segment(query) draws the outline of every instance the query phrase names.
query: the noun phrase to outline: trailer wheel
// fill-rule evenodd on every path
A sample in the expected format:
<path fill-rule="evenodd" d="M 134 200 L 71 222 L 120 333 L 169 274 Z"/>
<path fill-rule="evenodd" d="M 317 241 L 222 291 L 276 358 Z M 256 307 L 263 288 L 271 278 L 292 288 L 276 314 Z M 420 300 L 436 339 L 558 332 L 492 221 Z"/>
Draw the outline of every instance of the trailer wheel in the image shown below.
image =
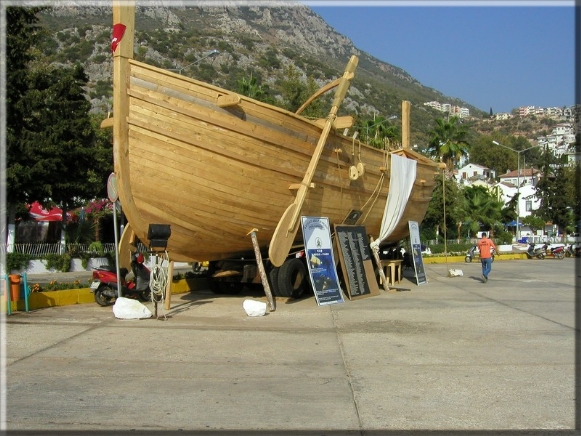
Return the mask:
<path fill-rule="evenodd" d="M 268 281 L 271 288 L 271 291 L 274 296 L 282 296 L 279 293 L 278 287 L 279 267 L 274 267 L 274 266 L 269 270 L 268 275 Z"/>
<path fill-rule="evenodd" d="M 292 259 L 287 259 L 279 269 L 278 274 L 278 292 L 279 296 L 284 297 L 300 298 L 303 294 L 307 292 L 309 288 L 309 283 L 306 268 L 303 262 L 297 258 L 290 258 Z"/>
<path fill-rule="evenodd" d="M 241 293 L 242 288 L 240 284 L 235 282 L 231 282 L 219 280 L 211 279 L 209 281 L 209 286 L 211 291 L 216 294 L 229 294 L 233 295 Z"/>

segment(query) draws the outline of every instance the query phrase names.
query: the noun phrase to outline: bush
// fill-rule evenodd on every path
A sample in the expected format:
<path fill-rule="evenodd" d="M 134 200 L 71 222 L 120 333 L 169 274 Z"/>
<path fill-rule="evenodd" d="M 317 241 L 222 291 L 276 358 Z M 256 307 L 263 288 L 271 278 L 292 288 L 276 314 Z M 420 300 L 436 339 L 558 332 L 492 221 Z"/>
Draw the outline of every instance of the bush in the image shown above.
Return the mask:
<path fill-rule="evenodd" d="M 61 272 L 69 272 L 71 265 L 71 259 L 72 261 L 71 255 L 67 253 L 68 254 L 48 254 L 43 257 L 46 262 L 46 269 L 53 269 L 57 270 Z"/>
<path fill-rule="evenodd" d="M 22 253 L 6 253 L 6 262 L 7 272 L 9 273 L 14 270 L 21 271 L 27 270 L 30 262 L 34 258 L 30 255 Z"/>

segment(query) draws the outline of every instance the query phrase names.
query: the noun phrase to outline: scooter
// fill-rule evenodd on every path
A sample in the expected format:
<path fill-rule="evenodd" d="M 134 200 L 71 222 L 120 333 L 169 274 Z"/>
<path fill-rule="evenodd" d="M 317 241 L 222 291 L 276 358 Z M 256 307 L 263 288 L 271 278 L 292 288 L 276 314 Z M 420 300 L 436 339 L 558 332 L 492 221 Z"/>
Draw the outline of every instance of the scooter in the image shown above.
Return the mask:
<path fill-rule="evenodd" d="M 527 251 L 528 252 L 526 252 L 530 259 L 534 258 L 545 259 L 546 255 L 547 244 L 544 244 L 543 246 L 536 248 L 534 243 L 529 243 L 529 247 Z"/>
<path fill-rule="evenodd" d="M 90 292 L 94 293 L 95 301 L 101 306 L 107 306 L 111 304 L 111 300 L 118 297 L 118 290 L 116 268 L 106 265 L 93 270 L 93 281 L 90 286 Z M 128 268 L 120 268 L 120 282 L 122 290 L 122 297 L 138 299 L 145 302 L 151 300 L 151 292 L 149 284 L 145 290 L 137 290 L 136 280 L 125 280 L 128 273 Z"/>
<path fill-rule="evenodd" d="M 477 245 L 473 245 L 467 252 L 465 258 L 465 262 L 468 263 L 472 262 L 473 258 L 480 255 L 476 253 Z M 495 256 L 495 252 L 494 248 L 491 248 L 491 257 L 493 263 L 494 261 Z"/>

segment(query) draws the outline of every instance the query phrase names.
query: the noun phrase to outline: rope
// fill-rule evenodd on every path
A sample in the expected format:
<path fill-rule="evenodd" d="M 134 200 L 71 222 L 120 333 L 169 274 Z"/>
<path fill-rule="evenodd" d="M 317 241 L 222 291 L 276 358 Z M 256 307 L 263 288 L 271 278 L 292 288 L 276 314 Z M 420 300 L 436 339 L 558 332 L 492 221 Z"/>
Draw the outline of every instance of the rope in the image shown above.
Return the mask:
<path fill-rule="evenodd" d="M 152 302 L 153 304 L 161 303 L 162 310 L 163 312 L 165 292 L 168 282 L 168 268 L 163 266 L 164 260 L 167 261 L 167 265 L 169 265 L 169 257 L 166 250 L 165 256 L 155 256 L 155 263 L 152 269 L 150 279 L 150 286 Z M 166 317 L 164 311 L 163 313 L 164 318 Z"/>

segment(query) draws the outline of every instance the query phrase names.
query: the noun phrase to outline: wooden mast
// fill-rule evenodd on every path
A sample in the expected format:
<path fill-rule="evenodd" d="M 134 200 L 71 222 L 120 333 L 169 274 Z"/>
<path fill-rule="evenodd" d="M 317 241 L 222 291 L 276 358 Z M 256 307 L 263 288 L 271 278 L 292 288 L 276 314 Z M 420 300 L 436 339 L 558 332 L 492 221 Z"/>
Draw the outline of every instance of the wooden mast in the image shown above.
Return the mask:
<path fill-rule="evenodd" d="M 403 100 L 402 103 L 402 148 L 410 150 L 410 114 L 411 102 Z"/>

